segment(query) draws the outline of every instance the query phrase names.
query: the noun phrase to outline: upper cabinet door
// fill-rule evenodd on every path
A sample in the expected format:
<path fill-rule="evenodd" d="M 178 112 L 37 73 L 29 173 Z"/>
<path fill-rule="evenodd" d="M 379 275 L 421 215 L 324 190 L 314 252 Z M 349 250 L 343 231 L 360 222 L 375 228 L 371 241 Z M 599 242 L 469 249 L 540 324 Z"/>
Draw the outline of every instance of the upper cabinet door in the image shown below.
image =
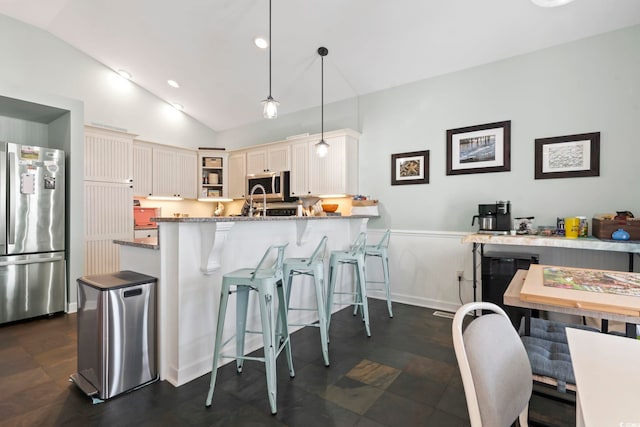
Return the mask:
<path fill-rule="evenodd" d="M 178 197 L 176 185 L 177 176 L 176 159 L 176 151 L 170 148 L 166 148 L 159 146 L 153 146 L 153 181 L 152 190 L 153 196 L 160 197 Z"/>
<path fill-rule="evenodd" d="M 84 179 L 90 181 L 95 181 L 119 183 L 131 183 L 133 178 L 132 163 L 132 150 L 134 135 L 90 126 L 85 126 L 84 163 Z"/>
<path fill-rule="evenodd" d="M 247 174 L 256 174 L 268 172 L 276 172 L 290 170 L 290 143 L 281 143 L 255 149 L 248 150 L 246 156 Z"/>
<path fill-rule="evenodd" d="M 251 150 L 246 153 L 246 174 L 256 174 L 263 173 L 268 171 L 268 163 L 267 150 L 263 149 L 259 149 L 255 150 Z"/>
<path fill-rule="evenodd" d="M 284 143 L 282 144 L 278 144 L 271 147 L 267 150 L 268 168 L 269 171 L 274 172 L 285 171 L 290 170 L 290 143 Z"/>
<path fill-rule="evenodd" d="M 310 145 L 310 164 L 309 183 L 311 194 L 316 195 L 336 195 L 341 194 L 350 195 L 357 194 L 358 190 L 358 164 L 357 139 L 348 135 L 325 138 L 329 148 L 326 157 L 320 157 L 311 149 L 312 145 Z"/>
<path fill-rule="evenodd" d="M 170 197 L 179 197 L 191 199 L 197 198 L 197 156 L 196 152 L 157 145 L 153 147 L 153 196 Z"/>
<path fill-rule="evenodd" d="M 243 198 L 247 195 L 245 194 L 246 180 L 246 168 L 247 152 L 231 153 L 229 159 L 229 193 L 228 197 L 236 199 Z"/>
<path fill-rule="evenodd" d="M 153 162 L 152 145 L 141 143 L 134 141 L 133 146 L 133 192 L 134 196 L 146 197 L 152 195 L 153 189 L 153 172 L 152 168 Z"/>
<path fill-rule="evenodd" d="M 310 194 L 310 190 L 308 177 L 309 173 L 309 142 L 305 141 L 292 144 L 291 147 L 291 162 L 290 187 L 291 195 L 297 197 L 302 197 Z"/>
<path fill-rule="evenodd" d="M 176 153 L 176 169 L 177 173 L 176 188 L 176 194 L 180 197 L 187 199 L 196 199 L 198 196 L 198 181 L 197 177 L 198 163 L 198 157 L 196 152 L 184 150 L 178 150 Z"/>

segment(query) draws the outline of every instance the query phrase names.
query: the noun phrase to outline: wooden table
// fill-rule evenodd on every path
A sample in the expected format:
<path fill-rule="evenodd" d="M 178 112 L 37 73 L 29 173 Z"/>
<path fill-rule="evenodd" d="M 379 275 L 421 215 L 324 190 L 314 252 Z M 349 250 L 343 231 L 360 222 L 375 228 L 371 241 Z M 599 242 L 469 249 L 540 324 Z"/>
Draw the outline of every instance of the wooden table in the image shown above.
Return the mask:
<path fill-rule="evenodd" d="M 613 311 L 608 311 L 601 309 L 596 310 L 567 304 L 555 304 L 548 302 L 544 303 L 524 300 L 521 297 L 521 291 L 529 270 L 518 270 L 509 285 L 503 296 L 503 301 L 505 305 L 534 310 L 550 311 L 555 312 L 581 316 L 592 317 L 609 320 L 625 322 L 627 325 L 627 335 L 634 338 L 636 334 L 636 324 L 640 324 L 640 315 L 633 315 L 623 314 Z M 525 333 L 529 335 L 529 322 L 525 322 Z M 640 299 L 640 297 L 631 297 Z M 582 292 L 580 291 L 571 291 L 574 292 Z"/>
<path fill-rule="evenodd" d="M 576 427 L 636 427 L 640 426 L 640 388 L 638 384 L 640 380 L 640 341 L 616 336 L 575 329 L 567 327 L 566 332 L 577 386 Z"/>

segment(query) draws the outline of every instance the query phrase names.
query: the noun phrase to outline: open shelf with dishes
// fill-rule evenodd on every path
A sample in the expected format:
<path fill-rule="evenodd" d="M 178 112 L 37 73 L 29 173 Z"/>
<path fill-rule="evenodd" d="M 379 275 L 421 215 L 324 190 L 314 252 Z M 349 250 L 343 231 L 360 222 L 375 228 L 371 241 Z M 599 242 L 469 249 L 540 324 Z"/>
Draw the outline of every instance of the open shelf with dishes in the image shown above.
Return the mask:
<path fill-rule="evenodd" d="M 198 200 L 202 201 L 211 200 L 228 197 L 226 187 L 227 175 L 226 166 L 228 155 L 223 149 L 213 148 L 199 148 L 198 152 L 199 164 L 199 187 Z"/>

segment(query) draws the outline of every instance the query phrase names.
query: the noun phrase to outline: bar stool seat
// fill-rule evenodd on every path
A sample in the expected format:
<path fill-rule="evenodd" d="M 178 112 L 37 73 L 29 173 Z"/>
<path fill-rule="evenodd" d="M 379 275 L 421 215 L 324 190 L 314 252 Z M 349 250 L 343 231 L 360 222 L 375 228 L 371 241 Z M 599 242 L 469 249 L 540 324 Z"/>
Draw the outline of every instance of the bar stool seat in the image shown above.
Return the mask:
<path fill-rule="evenodd" d="M 366 239 L 366 234 L 361 231 L 349 250 L 345 251 L 338 250 L 332 251 L 330 255 L 329 272 L 329 288 L 327 298 L 327 330 L 329 330 L 332 310 L 331 309 L 334 304 L 333 299 L 334 295 L 349 295 L 353 296 L 353 301 L 345 304 L 340 302 L 334 303 L 338 305 L 354 305 L 354 316 L 357 312 L 358 308 L 362 308 L 362 319 L 365 325 L 365 330 L 368 337 L 371 336 L 369 320 L 369 314 L 366 293 L 366 286 L 364 258 Z M 335 287 L 338 267 L 349 265 L 355 267 L 355 290 L 352 292 L 335 292 Z"/>
<path fill-rule="evenodd" d="M 312 254 L 310 258 L 289 258 L 285 259 L 283 269 L 288 311 L 294 310 L 299 311 L 317 311 L 319 321 L 316 323 L 289 323 L 289 326 L 305 326 L 318 327 L 320 331 L 322 353 L 325 366 L 329 366 L 328 342 L 327 327 L 327 316 L 325 304 L 324 275 L 324 259 L 327 241 L 327 237 L 323 236 L 320 242 Z M 302 307 L 290 307 L 290 300 L 293 276 L 302 275 L 311 276 L 315 286 L 316 304 L 316 308 Z"/>
<path fill-rule="evenodd" d="M 365 245 L 365 261 L 367 257 L 375 257 L 380 259 L 381 261 L 383 273 L 383 281 L 374 281 L 367 279 L 366 284 L 379 284 L 383 286 L 379 287 L 372 287 L 366 286 L 368 290 L 384 291 L 386 295 L 387 305 L 390 318 L 393 318 L 391 295 L 390 290 L 389 267 L 388 248 L 390 237 L 390 230 L 387 229 L 380 241 L 375 245 Z"/>
<path fill-rule="evenodd" d="M 214 349 L 214 354 L 210 386 L 206 401 L 206 407 L 211 406 L 217 373 L 218 362 L 222 358 L 231 358 L 236 359 L 237 372 L 241 374 L 244 360 L 253 360 L 265 363 L 266 377 L 269 401 L 272 414 L 277 413 L 276 400 L 277 387 L 276 366 L 276 358 L 284 348 L 286 352 L 290 377 L 294 378 L 294 371 L 287 322 L 286 303 L 282 286 L 282 269 L 285 249 L 287 244 L 269 246 L 256 268 L 246 268 L 233 271 L 223 275 Z M 246 329 L 248 302 L 250 290 L 258 293 L 260 315 L 262 327 L 262 331 L 250 331 Z M 232 292 L 236 292 L 236 334 L 223 344 L 222 338 L 229 296 Z M 256 357 L 244 356 L 245 333 L 262 333 L 264 348 L 264 357 Z M 234 338 L 236 339 L 236 354 L 221 354 L 223 347 Z M 276 328 L 276 290 L 278 299 L 277 306 L 278 315 L 283 328 Z M 276 257 L 271 266 L 267 266 L 272 257 L 273 251 L 277 251 Z"/>

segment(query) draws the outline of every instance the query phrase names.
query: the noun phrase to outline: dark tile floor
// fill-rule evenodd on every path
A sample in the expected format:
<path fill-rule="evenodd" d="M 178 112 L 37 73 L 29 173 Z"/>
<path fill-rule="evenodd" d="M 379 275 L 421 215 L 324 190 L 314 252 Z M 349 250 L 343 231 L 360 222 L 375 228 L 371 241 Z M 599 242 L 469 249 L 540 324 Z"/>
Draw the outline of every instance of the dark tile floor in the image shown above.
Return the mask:
<path fill-rule="evenodd" d="M 391 426 L 469 426 L 464 394 L 451 342 L 451 320 L 432 315 L 435 310 L 394 303 L 394 319 L 388 318 L 384 302 L 370 299 L 372 337 L 367 339 L 361 322 L 346 308 L 332 317 L 330 353 L 331 366 L 326 369 L 321 358 L 318 328 L 304 328 L 292 336 L 296 377 L 289 379 L 284 356 L 278 360 L 278 414 L 271 416 L 267 400 L 264 367 L 261 363 L 246 361 L 242 375 L 235 374 L 235 363 L 220 368 L 212 408 L 204 406 L 210 375 L 206 375 L 176 389 L 167 382 L 158 382 L 94 406 L 67 378 L 76 371 L 76 315 L 64 315 L 0 327 L 0 426 L 151 426 L 162 425 L 191 426 L 352 426 L 356 427 Z M 530 407 L 530 419 L 549 426 L 575 426 L 575 407 L 569 404 L 534 395 Z"/>

